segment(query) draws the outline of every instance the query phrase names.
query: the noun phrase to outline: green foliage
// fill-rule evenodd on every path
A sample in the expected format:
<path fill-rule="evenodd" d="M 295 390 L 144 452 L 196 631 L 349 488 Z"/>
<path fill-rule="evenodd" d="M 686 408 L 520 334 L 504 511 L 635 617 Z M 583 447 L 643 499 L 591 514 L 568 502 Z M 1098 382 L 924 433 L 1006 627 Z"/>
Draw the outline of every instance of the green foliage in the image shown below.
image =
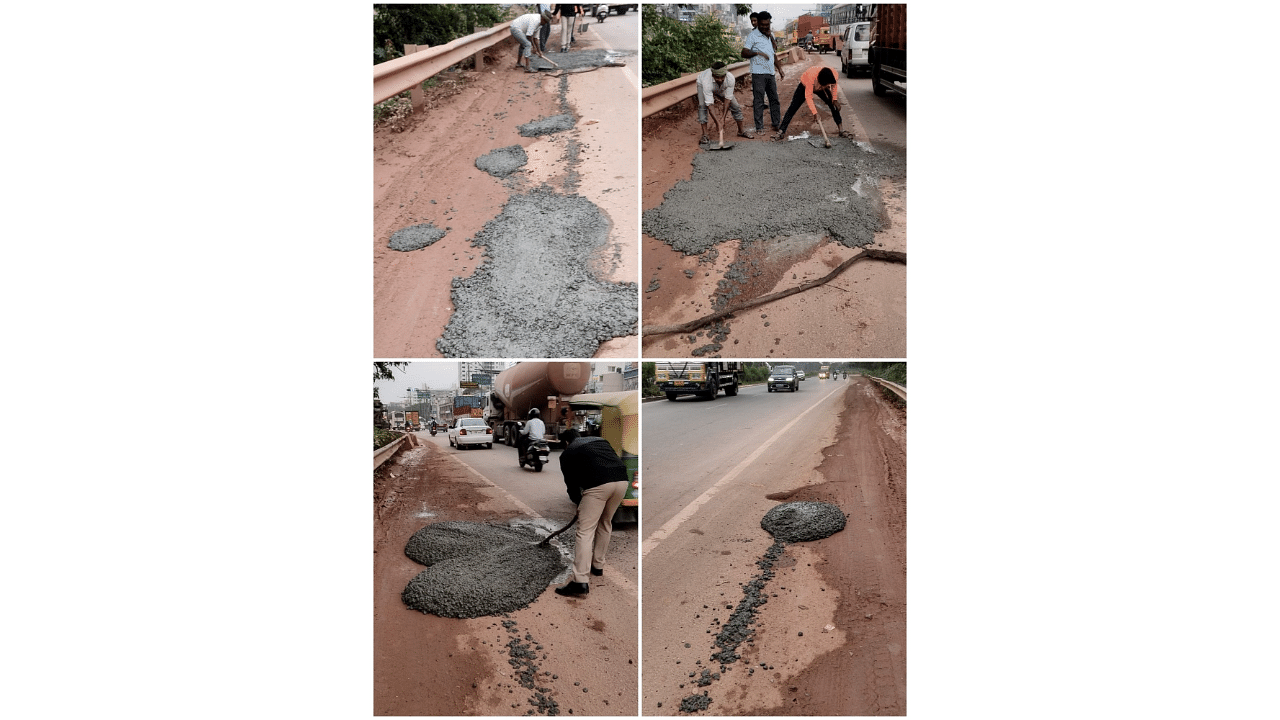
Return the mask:
<path fill-rule="evenodd" d="M 404 45 L 409 44 L 437 46 L 473 33 L 475 26 L 491 26 L 508 20 L 508 10 L 498 5 L 460 4 L 374 4 L 374 65 L 400 56 Z"/>
<path fill-rule="evenodd" d="M 681 76 L 704 70 L 717 60 L 732 64 L 741 59 L 725 34 L 725 29 L 714 17 L 698 15 L 693 23 L 685 23 L 661 15 L 653 5 L 644 5 L 642 29 L 643 83 L 646 87 L 675 79 Z"/>
<path fill-rule="evenodd" d="M 767 381 L 771 369 L 763 363 L 746 363 L 744 378 L 744 383 L 763 383 Z"/>
<path fill-rule="evenodd" d="M 656 383 L 656 363 L 652 362 L 643 362 L 641 367 L 642 387 L 642 397 L 649 397 L 660 396 L 663 394 Z"/>
<path fill-rule="evenodd" d="M 856 362 L 850 364 L 850 372 L 857 372 L 885 379 L 905 387 L 907 386 L 907 364 L 902 362 Z"/>
<path fill-rule="evenodd" d="M 374 439 L 373 448 L 375 451 L 393 442 L 404 434 L 400 432 L 394 432 L 389 430 L 374 428 Z"/>
<path fill-rule="evenodd" d="M 374 382 L 381 380 L 394 380 L 394 371 L 402 371 L 406 369 L 408 364 L 407 362 L 373 362 L 373 378 Z"/>

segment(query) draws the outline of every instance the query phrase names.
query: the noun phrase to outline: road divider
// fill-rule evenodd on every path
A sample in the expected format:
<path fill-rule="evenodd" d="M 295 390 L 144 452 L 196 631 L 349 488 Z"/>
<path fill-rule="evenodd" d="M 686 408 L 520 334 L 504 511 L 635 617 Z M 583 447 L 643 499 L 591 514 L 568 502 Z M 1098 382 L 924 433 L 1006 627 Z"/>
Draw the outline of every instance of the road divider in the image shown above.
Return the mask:
<path fill-rule="evenodd" d="M 415 87 L 436 74 L 472 56 L 476 57 L 476 70 L 484 69 L 480 55 L 483 51 L 511 38 L 509 21 L 454 40 L 446 44 L 415 52 L 374 66 L 373 71 L 374 97 L 373 104 L 376 105 Z"/>

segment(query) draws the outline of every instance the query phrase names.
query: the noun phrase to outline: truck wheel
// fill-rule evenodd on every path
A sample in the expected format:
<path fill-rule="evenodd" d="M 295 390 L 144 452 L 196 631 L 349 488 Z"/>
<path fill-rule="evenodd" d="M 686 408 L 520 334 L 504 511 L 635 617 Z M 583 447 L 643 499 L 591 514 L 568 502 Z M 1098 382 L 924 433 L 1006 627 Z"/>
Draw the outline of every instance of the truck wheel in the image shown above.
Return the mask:
<path fill-rule="evenodd" d="M 675 401 L 678 396 L 676 393 L 669 392 L 665 394 L 669 402 L 670 401 Z"/>
<path fill-rule="evenodd" d="M 885 97 L 887 94 L 887 90 L 881 86 L 881 80 L 880 65 L 877 63 L 871 65 L 871 76 L 873 92 L 878 97 Z"/>
<path fill-rule="evenodd" d="M 731 385 L 725 387 L 725 394 L 727 397 L 736 396 L 738 393 L 738 386 L 735 382 L 735 384 Z"/>

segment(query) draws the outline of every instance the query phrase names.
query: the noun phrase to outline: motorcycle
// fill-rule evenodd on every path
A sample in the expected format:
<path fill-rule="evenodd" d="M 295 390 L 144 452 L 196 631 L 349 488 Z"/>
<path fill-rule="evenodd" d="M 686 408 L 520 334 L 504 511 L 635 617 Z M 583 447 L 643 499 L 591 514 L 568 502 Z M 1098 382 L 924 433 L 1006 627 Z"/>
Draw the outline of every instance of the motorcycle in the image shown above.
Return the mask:
<path fill-rule="evenodd" d="M 429 429 L 430 435 L 433 436 L 437 435 L 437 427 L 434 422 L 430 424 Z"/>
<path fill-rule="evenodd" d="M 548 462 L 550 449 L 548 444 L 544 439 L 538 438 L 531 438 L 528 444 L 520 451 L 518 459 L 520 468 L 523 468 L 526 464 L 530 465 L 535 472 L 540 472 L 544 464 Z"/>
<path fill-rule="evenodd" d="M 606 4 L 599 4 L 595 10 L 595 16 L 598 20 L 598 23 L 603 23 L 609 12 L 609 6 Z"/>

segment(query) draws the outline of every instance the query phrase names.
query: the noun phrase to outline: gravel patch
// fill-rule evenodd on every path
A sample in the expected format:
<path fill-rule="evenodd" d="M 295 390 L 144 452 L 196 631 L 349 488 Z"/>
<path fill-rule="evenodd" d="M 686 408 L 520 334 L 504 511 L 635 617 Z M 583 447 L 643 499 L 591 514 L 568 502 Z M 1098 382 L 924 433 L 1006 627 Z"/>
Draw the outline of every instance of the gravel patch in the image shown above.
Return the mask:
<path fill-rule="evenodd" d="M 761 520 L 761 527 L 782 542 L 801 542 L 825 538 L 844 529 L 846 522 L 845 514 L 837 507 L 828 503 L 807 501 L 799 501 L 778 505 L 767 512 Z"/>
<path fill-rule="evenodd" d="M 485 524 L 450 521 L 426 526 L 413 535 L 406 546 L 406 556 L 429 567 L 411 580 L 402 593 L 402 599 L 409 607 L 442 617 L 469 618 L 506 613 L 525 608 L 539 597 L 564 568 L 563 557 L 555 547 L 537 545 L 542 536 L 532 530 Z"/>
<path fill-rule="evenodd" d="M 870 245 L 881 226 L 881 205 L 876 185 L 880 177 L 905 175 L 905 161 L 894 155 L 867 152 L 846 139 L 836 139 L 832 150 L 816 150 L 803 142 L 767 143 L 741 143 L 731 152 L 695 153 L 691 179 L 680 181 L 664 195 L 664 203 L 643 213 L 642 230 L 687 255 L 699 254 L 729 240 L 760 240 L 801 233 L 821 233 L 848 247 Z"/>
<path fill-rule="evenodd" d="M 543 118 L 518 126 L 519 135 L 526 137 L 534 137 L 568 130 L 573 128 L 576 122 L 572 114 L 561 114 Z"/>
<path fill-rule="evenodd" d="M 417 250 L 429 246 L 439 240 L 446 234 L 447 230 L 438 228 L 431 223 L 424 223 L 403 228 L 394 232 L 390 239 L 388 247 L 394 250 L 407 252 Z"/>
<path fill-rule="evenodd" d="M 527 153 L 521 145 L 513 145 L 507 147 L 496 149 L 476 159 L 475 163 L 476 167 L 496 177 L 505 178 L 526 164 L 528 160 Z"/>
<path fill-rule="evenodd" d="M 544 187 L 525 194 L 512 196 L 499 216 L 485 225 L 472 241 L 472 245 L 484 248 L 485 261 L 471 278 L 454 278 L 452 297 L 455 310 L 436 346 L 445 357 L 591 357 L 605 340 L 636 333 L 638 310 L 638 286 L 634 283 L 613 283 L 597 279 L 589 267 L 590 256 L 607 242 L 609 223 L 603 212 L 589 200 L 576 195 L 560 195 Z"/>

